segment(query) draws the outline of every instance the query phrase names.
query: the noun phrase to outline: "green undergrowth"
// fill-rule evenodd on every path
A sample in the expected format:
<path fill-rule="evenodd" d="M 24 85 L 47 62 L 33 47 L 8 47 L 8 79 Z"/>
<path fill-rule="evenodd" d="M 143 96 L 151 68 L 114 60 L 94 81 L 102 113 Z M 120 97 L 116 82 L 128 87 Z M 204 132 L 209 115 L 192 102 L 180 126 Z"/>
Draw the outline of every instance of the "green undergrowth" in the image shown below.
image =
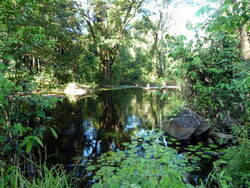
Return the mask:
<path fill-rule="evenodd" d="M 250 132 L 250 126 L 249 124 L 245 126 L 236 126 L 233 128 L 232 133 L 236 138 L 233 142 L 231 146 L 225 149 L 224 150 L 225 155 L 223 155 L 216 161 L 213 164 L 214 167 L 212 172 L 210 174 L 210 178 L 211 182 L 214 181 L 220 186 L 218 187 L 227 188 L 241 188 L 250 187 L 250 155 L 249 151 L 250 147 L 250 142 L 249 138 Z"/>

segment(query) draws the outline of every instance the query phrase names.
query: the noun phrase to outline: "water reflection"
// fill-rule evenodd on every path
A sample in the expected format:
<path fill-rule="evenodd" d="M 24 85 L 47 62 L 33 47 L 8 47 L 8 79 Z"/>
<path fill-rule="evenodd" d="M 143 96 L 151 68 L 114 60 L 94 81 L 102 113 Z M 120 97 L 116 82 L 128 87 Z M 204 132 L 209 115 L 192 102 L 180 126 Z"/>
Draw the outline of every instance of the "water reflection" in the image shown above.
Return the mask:
<path fill-rule="evenodd" d="M 151 92 L 149 93 L 145 91 L 136 89 L 125 89 L 127 90 L 104 91 L 99 93 L 94 97 L 83 98 L 71 104 L 66 98 L 63 102 L 58 103 L 57 107 L 51 111 L 51 115 L 53 118 L 51 124 L 56 126 L 59 137 L 56 141 L 52 136 L 48 136 L 46 139 L 50 156 L 48 160 L 52 163 L 58 164 L 59 163 L 72 165 L 86 162 L 87 159 L 95 158 L 105 152 L 111 150 L 116 151 L 122 148 L 122 143 L 129 141 L 133 138 L 147 134 L 147 130 L 152 130 L 156 128 L 161 128 L 164 121 L 165 116 L 171 112 L 176 106 L 176 99 L 171 100 L 172 96 L 176 98 L 178 94 L 174 93 L 175 91 L 169 91 L 161 101 L 161 95 L 155 95 Z M 163 144 L 167 145 L 167 141 L 165 139 Z"/>
<path fill-rule="evenodd" d="M 96 127 L 94 127 L 92 121 L 91 121 L 87 119 L 83 123 L 83 135 L 85 139 L 85 147 L 83 148 L 83 152 L 82 156 L 87 157 L 91 156 L 92 154 L 94 158 L 94 155 L 100 153 L 100 145 L 98 141 L 97 140 L 97 135 L 98 133 Z M 95 153 L 94 151 L 93 153 L 95 147 L 96 149 Z"/>
<path fill-rule="evenodd" d="M 142 124 L 139 117 L 134 115 L 130 116 L 128 116 L 126 121 L 124 130 L 125 132 L 129 132 L 134 129 L 139 130 L 139 126 L 143 125 Z"/>

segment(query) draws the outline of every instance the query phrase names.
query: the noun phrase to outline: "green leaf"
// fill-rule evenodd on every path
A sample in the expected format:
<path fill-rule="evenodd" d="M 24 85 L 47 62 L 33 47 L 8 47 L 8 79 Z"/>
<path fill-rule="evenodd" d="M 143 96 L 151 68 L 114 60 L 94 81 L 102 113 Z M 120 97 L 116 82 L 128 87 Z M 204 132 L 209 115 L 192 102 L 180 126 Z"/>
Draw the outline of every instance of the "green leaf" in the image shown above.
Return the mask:
<path fill-rule="evenodd" d="M 45 118 L 45 111 L 41 110 L 38 110 L 37 112 L 37 116 L 42 117 L 40 118 Z"/>
<path fill-rule="evenodd" d="M 97 180 L 101 178 L 102 177 L 98 175 L 94 175 L 96 176 L 93 176 L 93 179 Z"/>
<path fill-rule="evenodd" d="M 23 91 L 23 87 L 19 85 L 16 87 L 16 90 L 21 91 Z"/>
<path fill-rule="evenodd" d="M 246 28 L 246 32 L 249 32 L 250 30 L 250 26 L 249 24 Z"/>
<path fill-rule="evenodd" d="M 201 155 L 204 153 L 202 152 L 196 152 L 196 154 Z"/>
<path fill-rule="evenodd" d="M 224 39 L 225 36 L 223 35 L 218 35 L 218 39 L 220 40 Z"/>
<path fill-rule="evenodd" d="M 242 100 L 243 99 L 244 100 L 245 99 L 245 95 L 243 93 L 239 93 L 239 94 Z"/>
<path fill-rule="evenodd" d="M 125 146 L 129 146 L 131 144 L 127 142 L 126 142 L 122 144 Z"/>
<path fill-rule="evenodd" d="M 26 152 L 29 153 L 30 153 L 31 150 L 33 146 L 33 141 L 29 141 L 26 146 Z"/>
<path fill-rule="evenodd" d="M 90 166 L 89 166 L 85 169 L 91 171 L 96 169 L 96 167 L 92 165 Z"/>
<path fill-rule="evenodd" d="M 174 142 L 177 141 L 177 140 L 178 139 L 174 138 L 169 139 Z"/>
<path fill-rule="evenodd" d="M 58 138 L 58 135 L 54 129 L 55 128 L 49 127 L 52 133 L 55 138 Z"/>
<path fill-rule="evenodd" d="M 196 151 L 196 149 L 192 148 L 187 148 L 187 150 L 192 151 Z"/>
<path fill-rule="evenodd" d="M 182 41 L 186 40 L 186 36 L 182 35 L 180 35 L 176 37 L 178 38 L 178 39 Z"/>
<path fill-rule="evenodd" d="M 199 17 L 200 16 L 206 13 L 210 13 L 209 12 L 211 9 L 209 5 L 204 5 L 206 6 L 201 7 L 196 13 L 195 15 Z"/>
<path fill-rule="evenodd" d="M 7 59 L 5 60 L 9 60 L 14 59 L 12 55 L 6 54 L 1 56 L 3 57 L 1 58 Z"/>
<path fill-rule="evenodd" d="M 36 136 L 34 136 L 34 138 L 43 148 L 44 146 L 40 138 Z"/>
<path fill-rule="evenodd" d="M 18 123 L 14 125 L 15 131 L 16 129 L 19 133 L 20 131 L 21 136 L 22 134 L 26 129 L 21 125 L 23 124 L 20 123 Z"/>
<path fill-rule="evenodd" d="M 218 146 L 214 144 L 209 144 L 209 147 L 213 148 L 217 148 Z"/>
<path fill-rule="evenodd" d="M 222 70 L 214 68 L 208 68 L 209 73 L 210 72 L 220 74 L 218 73 L 224 72 Z"/>
<path fill-rule="evenodd" d="M 17 112 L 15 113 L 11 115 L 10 115 L 9 119 L 11 120 L 15 120 L 16 119 L 20 116 L 20 112 Z"/>
<path fill-rule="evenodd" d="M 193 61 L 194 64 L 196 65 L 200 65 L 201 63 L 201 59 L 200 58 L 196 56 Z"/>
<path fill-rule="evenodd" d="M 0 63 L 0 70 L 3 70 L 5 67 L 4 63 Z"/>

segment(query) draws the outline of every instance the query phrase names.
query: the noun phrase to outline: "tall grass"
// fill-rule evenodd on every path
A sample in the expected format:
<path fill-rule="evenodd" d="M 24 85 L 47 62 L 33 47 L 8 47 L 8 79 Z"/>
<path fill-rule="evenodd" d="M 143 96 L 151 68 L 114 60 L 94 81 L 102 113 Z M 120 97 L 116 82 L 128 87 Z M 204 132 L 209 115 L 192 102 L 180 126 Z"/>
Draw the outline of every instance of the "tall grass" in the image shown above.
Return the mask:
<path fill-rule="evenodd" d="M 54 166 L 49 169 L 45 165 L 41 167 L 38 167 L 39 173 L 40 175 L 37 177 L 25 177 L 24 174 L 26 172 L 21 172 L 19 168 L 17 167 L 11 166 L 13 167 L 8 168 L 8 170 L 0 169 L 0 188 L 53 188 L 68 188 L 73 187 L 74 183 L 73 179 L 72 174 L 67 174 L 64 169 L 60 166 L 58 165 Z"/>

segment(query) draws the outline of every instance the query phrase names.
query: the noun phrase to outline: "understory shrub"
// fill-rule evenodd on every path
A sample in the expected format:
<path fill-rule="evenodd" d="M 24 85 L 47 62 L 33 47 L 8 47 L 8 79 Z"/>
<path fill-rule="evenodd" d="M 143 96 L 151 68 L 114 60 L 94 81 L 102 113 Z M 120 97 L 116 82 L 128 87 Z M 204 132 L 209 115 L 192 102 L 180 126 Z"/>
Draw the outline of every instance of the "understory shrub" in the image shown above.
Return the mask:
<path fill-rule="evenodd" d="M 237 139 L 233 142 L 236 144 L 224 150 L 225 154 L 225 155 L 221 156 L 220 159 L 214 162 L 214 171 L 210 174 L 211 180 L 215 180 L 219 185 L 219 186 L 223 188 L 233 187 L 241 188 L 250 187 L 250 152 L 249 154 L 250 144 L 249 136 L 250 130 L 250 125 L 245 125 L 247 126 L 240 126 L 242 127 L 237 126 L 233 128 L 233 133 Z"/>

